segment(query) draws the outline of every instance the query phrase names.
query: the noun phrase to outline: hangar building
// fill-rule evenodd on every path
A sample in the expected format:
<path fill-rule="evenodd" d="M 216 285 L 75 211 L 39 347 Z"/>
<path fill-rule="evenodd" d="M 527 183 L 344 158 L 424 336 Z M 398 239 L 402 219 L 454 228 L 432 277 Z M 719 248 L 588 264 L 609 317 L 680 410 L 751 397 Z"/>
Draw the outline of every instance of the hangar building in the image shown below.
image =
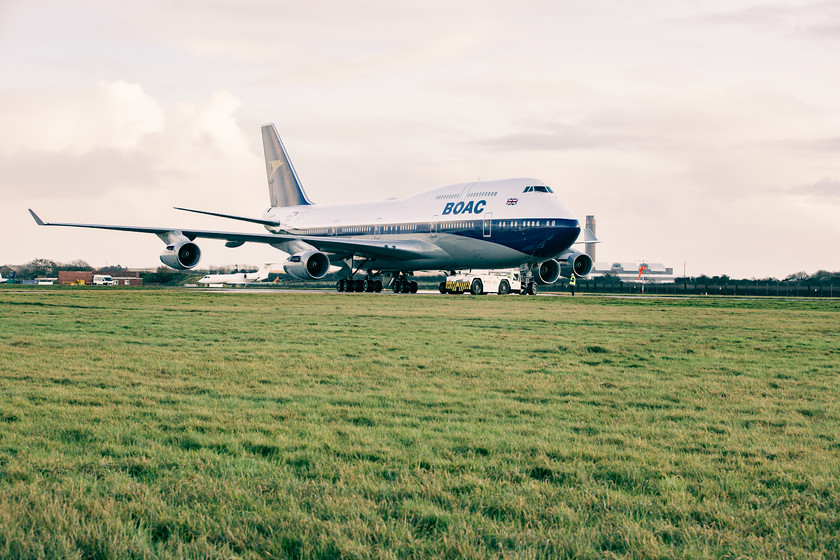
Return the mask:
<path fill-rule="evenodd" d="M 110 274 L 117 285 L 124 286 L 135 286 L 142 285 L 142 279 L 136 271 L 122 271 L 119 276 L 105 272 L 89 271 L 59 271 L 58 282 L 61 285 L 70 285 L 81 281 L 86 285 L 93 285 L 93 276 L 96 274 Z"/>

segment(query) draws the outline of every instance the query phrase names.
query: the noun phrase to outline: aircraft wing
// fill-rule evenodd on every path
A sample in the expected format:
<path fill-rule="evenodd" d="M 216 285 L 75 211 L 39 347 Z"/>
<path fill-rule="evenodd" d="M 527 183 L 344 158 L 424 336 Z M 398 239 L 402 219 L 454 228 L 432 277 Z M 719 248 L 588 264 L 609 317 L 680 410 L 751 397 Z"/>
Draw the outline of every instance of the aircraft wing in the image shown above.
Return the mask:
<path fill-rule="evenodd" d="M 356 255 L 375 259 L 390 260 L 410 260 L 430 258 L 440 255 L 441 249 L 429 243 L 418 240 L 384 241 L 364 239 L 323 237 L 317 236 L 301 236 L 264 234 L 264 237 L 273 238 L 277 241 L 288 241 L 297 240 L 307 243 L 320 250 L 329 253 Z"/>
<path fill-rule="evenodd" d="M 236 246 L 247 242 L 274 245 L 291 241 L 299 241 L 307 243 L 321 251 L 332 253 L 356 255 L 368 258 L 387 260 L 410 260 L 431 258 L 440 254 L 441 249 L 431 244 L 418 240 L 386 241 L 363 239 L 311 236 L 301 236 L 285 234 L 255 233 L 245 233 L 205 230 L 93 224 L 44 222 L 33 210 L 28 210 L 39 226 L 56 226 L 89 228 L 154 234 L 164 239 L 171 234 L 180 234 L 192 241 L 198 238 L 226 240 L 230 246 Z"/>

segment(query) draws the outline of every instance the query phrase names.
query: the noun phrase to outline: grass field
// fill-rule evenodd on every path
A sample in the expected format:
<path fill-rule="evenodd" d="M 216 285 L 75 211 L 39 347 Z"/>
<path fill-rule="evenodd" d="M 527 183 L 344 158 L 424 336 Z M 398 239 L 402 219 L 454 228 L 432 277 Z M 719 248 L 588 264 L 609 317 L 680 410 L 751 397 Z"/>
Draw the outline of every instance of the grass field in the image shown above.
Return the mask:
<path fill-rule="evenodd" d="M 840 302 L 715 299 L 630 299 L 550 297 L 395 296 L 370 294 L 223 294 L 181 290 L 21 288 L 0 291 L 0 558 L 28 558 L 839 558 L 840 550 Z"/>

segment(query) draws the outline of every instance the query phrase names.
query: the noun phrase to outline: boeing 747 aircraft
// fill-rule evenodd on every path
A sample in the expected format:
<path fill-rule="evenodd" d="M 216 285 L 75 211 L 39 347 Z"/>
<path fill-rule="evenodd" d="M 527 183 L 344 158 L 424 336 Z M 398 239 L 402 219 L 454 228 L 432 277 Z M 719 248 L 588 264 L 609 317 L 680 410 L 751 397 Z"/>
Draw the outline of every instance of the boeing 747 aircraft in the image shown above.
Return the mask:
<path fill-rule="evenodd" d="M 415 271 L 511 268 L 519 267 L 523 271 L 529 293 L 536 293 L 538 284 L 552 284 L 561 276 L 587 276 L 593 264 L 589 256 L 571 248 L 582 231 L 578 220 L 548 185 L 537 179 L 523 178 L 456 184 L 404 198 L 381 202 L 317 206 L 309 201 L 273 124 L 261 127 L 271 205 L 260 219 L 184 208 L 180 210 L 263 225 L 270 233 L 255 233 L 134 226 L 46 222 L 29 210 L 38 225 L 92 228 L 155 234 L 166 244 L 160 258 L 165 265 L 183 271 L 197 266 L 201 252 L 194 240 L 201 238 L 225 240 L 227 247 L 238 247 L 246 243 L 265 243 L 290 255 L 283 265 L 286 273 L 301 280 L 325 278 L 331 266 L 338 266 L 342 277 L 337 283 L 338 291 L 382 291 L 384 278 L 389 277 L 393 292 L 416 293 L 418 284 L 410 278 Z M 596 242 L 588 229 L 584 241 Z"/>

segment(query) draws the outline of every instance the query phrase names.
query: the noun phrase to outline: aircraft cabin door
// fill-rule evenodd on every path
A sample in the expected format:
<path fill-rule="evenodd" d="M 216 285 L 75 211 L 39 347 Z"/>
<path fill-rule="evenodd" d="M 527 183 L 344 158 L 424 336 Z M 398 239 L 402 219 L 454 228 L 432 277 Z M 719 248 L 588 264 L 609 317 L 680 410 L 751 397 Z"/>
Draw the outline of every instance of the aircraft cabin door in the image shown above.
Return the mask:
<path fill-rule="evenodd" d="M 380 217 L 379 219 L 378 217 L 374 226 L 374 236 L 375 240 L 380 238 L 382 223 L 382 218 Z"/>
<path fill-rule="evenodd" d="M 487 238 L 491 237 L 492 222 L 492 218 L 493 214 L 488 212 L 484 217 L 483 224 L 483 237 Z"/>
<path fill-rule="evenodd" d="M 430 235 L 433 239 L 437 236 L 438 225 L 439 215 L 434 215 L 430 226 Z"/>

